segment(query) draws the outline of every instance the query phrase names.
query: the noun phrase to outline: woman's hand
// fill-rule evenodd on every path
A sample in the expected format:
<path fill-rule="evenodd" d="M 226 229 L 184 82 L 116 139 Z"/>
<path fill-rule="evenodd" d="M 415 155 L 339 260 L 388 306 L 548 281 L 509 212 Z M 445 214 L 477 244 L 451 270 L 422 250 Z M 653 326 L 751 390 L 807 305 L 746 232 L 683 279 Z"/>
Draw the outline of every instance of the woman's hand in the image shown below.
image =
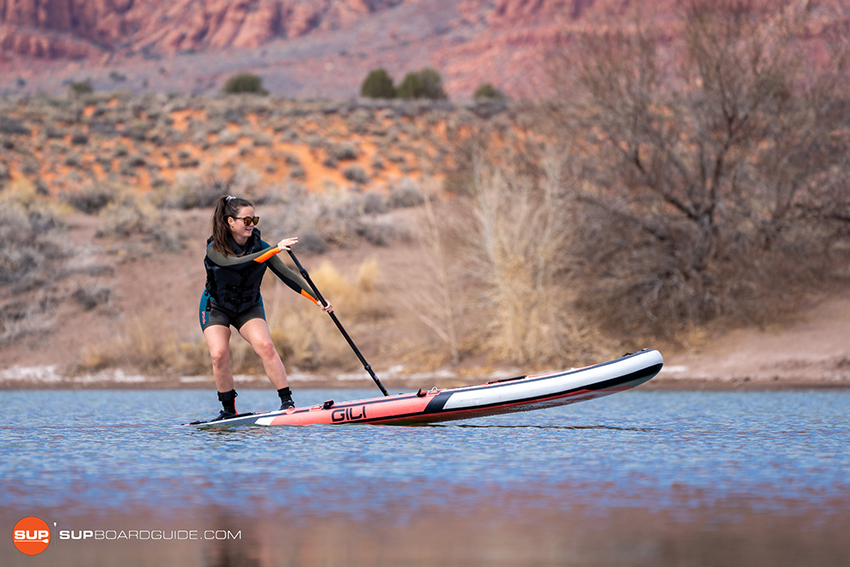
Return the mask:
<path fill-rule="evenodd" d="M 331 313 L 333 312 L 333 306 L 329 303 L 328 302 L 326 306 L 322 306 L 321 303 L 318 303 L 319 306 L 323 308 L 322 309 L 324 312 Z"/>
<path fill-rule="evenodd" d="M 286 250 L 290 250 L 290 247 L 298 242 L 298 237 L 293 237 L 289 238 L 286 238 L 280 241 L 277 246 L 280 252 Z"/>

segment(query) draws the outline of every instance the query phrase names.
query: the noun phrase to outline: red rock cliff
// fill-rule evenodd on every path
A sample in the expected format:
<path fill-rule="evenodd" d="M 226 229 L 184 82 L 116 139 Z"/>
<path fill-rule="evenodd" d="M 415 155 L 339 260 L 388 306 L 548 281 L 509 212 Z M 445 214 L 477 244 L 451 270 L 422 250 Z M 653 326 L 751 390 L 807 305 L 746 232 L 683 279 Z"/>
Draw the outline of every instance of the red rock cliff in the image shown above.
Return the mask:
<path fill-rule="evenodd" d="M 400 3 L 405 0 L 208 0 L 202 3 L 191 0 L 0 0 L 0 50 L 40 57 L 79 57 L 105 50 L 126 49 L 144 49 L 159 53 L 227 47 L 256 47 L 275 37 L 298 37 L 317 29 L 332 29 L 374 12 Z"/>

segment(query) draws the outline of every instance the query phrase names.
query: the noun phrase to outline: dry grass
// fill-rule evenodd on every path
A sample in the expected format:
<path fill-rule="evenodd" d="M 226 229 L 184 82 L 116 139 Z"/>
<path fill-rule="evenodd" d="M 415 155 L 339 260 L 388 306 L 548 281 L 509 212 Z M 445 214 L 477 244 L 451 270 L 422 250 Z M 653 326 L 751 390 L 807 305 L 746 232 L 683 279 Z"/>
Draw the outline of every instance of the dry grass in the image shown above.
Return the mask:
<path fill-rule="evenodd" d="M 154 329 L 152 325 L 145 324 L 145 318 L 141 318 L 136 321 L 126 325 L 123 333 L 110 343 L 94 343 L 84 347 L 74 370 L 82 372 L 96 372 L 107 368 L 133 366 L 145 371 L 156 371 L 161 370 L 160 362 L 168 358 L 168 350 L 173 348 L 168 340 L 160 340 L 167 335 L 160 329 Z"/>
<path fill-rule="evenodd" d="M 212 372 L 208 353 L 204 341 L 188 342 L 181 339 L 175 326 L 167 323 L 170 319 L 159 307 L 150 306 L 139 315 L 127 321 L 112 340 L 107 342 L 90 344 L 83 348 L 74 370 L 78 372 L 95 372 L 110 368 L 132 368 L 152 375 L 166 373 L 199 374 Z"/>
<path fill-rule="evenodd" d="M 113 367 L 129 367 L 151 374 L 211 374 L 208 347 L 203 339 L 187 340 L 180 335 L 175 326 L 165 323 L 171 319 L 160 308 L 150 307 L 139 316 L 127 322 L 120 333 L 110 342 L 85 346 L 76 366 L 77 372 L 94 372 Z M 350 369 L 356 360 L 331 320 L 315 305 L 295 295 L 281 284 L 278 288 L 265 294 L 272 299 L 266 306 L 271 334 L 279 353 L 286 364 L 305 370 L 324 368 Z M 324 295 L 331 300 L 349 332 L 356 334 L 358 327 L 386 316 L 386 311 L 380 302 L 377 288 L 380 278 L 380 270 L 375 259 L 364 260 L 351 278 L 341 275 L 329 262 L 323 264 L 310 275 Z M 234 332 L 231 341 L 231 368 L 234 373 L 263 374 L 262 364 L 250 345 Z M 285 305 L 281 305 L 277 294 L 286 294 Z"/>
<path fill-rule="evenodd" d="M 394 291 L 402 304 L 439 339 L 444 355 L 442 362 L 450 361 L 455 364 L 459 363 L 469 348 L 470 331 L 461 324 L 465 314 L 464 304 L 461 294 L 454 293 L 459 282 L 451 280 L 449 273 L 457 273 L 457 257 L 452 254 L 453 243 L 451 235 L 456 231 L 458 219 L 438 204 L 428 198 L 423 200 L 425 213 L 423 222 L 419 222 L 417 239 L 421 247 L 425 265 L 430 275 L 414 285 L 406 282 Z M 466 346 L 461 345 L 461 334 L 466 336 Z M 440 210 L 434 211 L 437 206 Z"/>
<path fill-rule="evenodd" d="M 470 212 L 475 221 L 465 236 L 469 246 L 468 260 L 482 286 L 481 303 L 490 315 L 489 333 L 485 340 L 487 349 L 494 357 L 526 365 L 583 361 L 594 358 L 600 352 L 594 326 L 572 307 L 577 298 L 571 283 L 576 274 L 570 270 L 569 253 L 575 237 L 568 199 L 574 181 L 566 173 L 560 147 L 549 147 L 532 156 L 509 149 L 478 150 L 473 160 L 473 197 L 469 200 Z M 534 168 L 526 161 L 532 157 Z"/>
<path fill-rule="evenodd" d="M 268 315 L 270 328 L 279 351 L 286 363 L 305 370 L 330 367 L 350 369 L 356 366 L 356 359 L 351 353 L 350 348 L 331 320 L 310 302 L 300 300 L 289 308 L 284 309 L 275 307 Z M 349 277 L 343 276 L 330 262 L 324 262 L 315 270 L 310 270 L 311 277 L 324 297 L 333 304 L 335 312 L 351 336 L 357 336 L 358 329 L 387 316 L 387 310 L 383 305 L 377 288 L 380 280 L 380 270 L 376 259 L 367 259 L 360 264 L 356 273 Z"/>

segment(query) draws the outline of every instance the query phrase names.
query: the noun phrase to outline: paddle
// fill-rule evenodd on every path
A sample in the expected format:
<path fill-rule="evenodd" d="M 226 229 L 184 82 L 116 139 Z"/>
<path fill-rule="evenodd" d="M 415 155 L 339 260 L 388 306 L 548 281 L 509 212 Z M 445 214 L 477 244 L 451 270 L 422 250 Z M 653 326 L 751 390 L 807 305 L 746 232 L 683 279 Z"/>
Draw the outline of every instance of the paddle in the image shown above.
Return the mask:
<path fill-rule="evenodd" d="M 333 311 L 328 313 L 340 331 L 363 365 L 365 369 L 382 392 L 384 396 L 388 396 L 388 393 L 372 369 L 341 324 Z M 308 273 L 291 250 L 287 250 L 290 256 L 298 268 L 301 275 L 309 285 L 322 305 L 327 306 L 328 304 L 319 291 L 310 277 Z"/>

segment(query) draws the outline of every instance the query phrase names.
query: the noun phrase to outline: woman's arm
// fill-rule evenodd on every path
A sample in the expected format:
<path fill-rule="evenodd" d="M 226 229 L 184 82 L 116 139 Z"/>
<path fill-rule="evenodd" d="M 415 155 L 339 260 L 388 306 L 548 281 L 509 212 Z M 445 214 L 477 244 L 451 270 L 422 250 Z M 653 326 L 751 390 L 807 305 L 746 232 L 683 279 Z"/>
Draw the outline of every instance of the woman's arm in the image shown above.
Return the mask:
<path fill-rule="evenodd" d="M 210 244 L 207 249 L 207 255 L 212 262 L 219 266 L 228 267 L 241 265 L 253 261 L 261 262 L 265 261 L 265 256 L 269 254 L 275 255 L 279 252 L 276 248 L 266 248 L 258 252 L 241 256 L 225 255 L 218 251 Z"/>
<path fill-rule="evenodd" d="M 291 269 L 281 260 L 279 256 L 276 255 L 267 260 L 267 265 L 280 280 L 294 291 L 306 297 L 318 305 L 318 300 L 306 282 L 296 272 Z"/>

